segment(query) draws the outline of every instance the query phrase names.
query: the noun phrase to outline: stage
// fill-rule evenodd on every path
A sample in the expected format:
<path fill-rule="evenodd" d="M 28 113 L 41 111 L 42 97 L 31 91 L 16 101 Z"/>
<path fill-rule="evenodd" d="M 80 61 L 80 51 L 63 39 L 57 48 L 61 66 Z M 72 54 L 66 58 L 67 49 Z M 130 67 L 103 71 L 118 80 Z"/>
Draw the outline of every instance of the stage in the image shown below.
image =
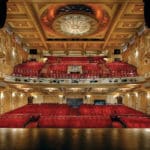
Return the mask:
<path fill-rule="evenodd" d="M 41 128 L 30 129 L 20 128 L 1 128 L 0 131 L 0 150 L 107 150 L 111 149 L 112 150 L 149 150 L 150 148 L 150 130 L 149 128 L 145 129 L 120 129 L 100 128 L 96 128 L 78 129 L 72 128 L 68 129 L 60 128 L 45 128 L 47 129 Z"/>

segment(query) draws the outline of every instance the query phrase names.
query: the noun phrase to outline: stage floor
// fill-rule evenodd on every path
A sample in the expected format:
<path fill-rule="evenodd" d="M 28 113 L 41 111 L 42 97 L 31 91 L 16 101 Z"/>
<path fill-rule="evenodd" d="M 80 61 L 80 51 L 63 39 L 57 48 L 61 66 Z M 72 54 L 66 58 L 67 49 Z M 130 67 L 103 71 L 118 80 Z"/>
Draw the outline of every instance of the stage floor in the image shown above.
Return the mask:
<path fill-rule="evenodd" d="M 78 129 L 70 128 L 72 129 L 56 128 L 44 128 L 36 129 L 38 128 L 33 129 L 15 128 L 0 128 L 0 150 L 150 150 L 150 128 L 144 129 L 120 129 L 98 128 Z"/>

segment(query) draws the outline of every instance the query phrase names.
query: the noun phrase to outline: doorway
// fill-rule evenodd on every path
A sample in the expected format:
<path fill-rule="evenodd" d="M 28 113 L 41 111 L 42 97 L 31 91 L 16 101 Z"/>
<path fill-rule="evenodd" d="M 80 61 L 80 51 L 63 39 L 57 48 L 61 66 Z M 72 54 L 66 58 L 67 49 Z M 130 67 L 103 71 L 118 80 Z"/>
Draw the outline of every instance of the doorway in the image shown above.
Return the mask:
<path fill-rule="evenodd" d="M 66 101 L 69 106 L 76 108 L 83 104 L 83 98 L 67 98 L 67 100 Z"/>

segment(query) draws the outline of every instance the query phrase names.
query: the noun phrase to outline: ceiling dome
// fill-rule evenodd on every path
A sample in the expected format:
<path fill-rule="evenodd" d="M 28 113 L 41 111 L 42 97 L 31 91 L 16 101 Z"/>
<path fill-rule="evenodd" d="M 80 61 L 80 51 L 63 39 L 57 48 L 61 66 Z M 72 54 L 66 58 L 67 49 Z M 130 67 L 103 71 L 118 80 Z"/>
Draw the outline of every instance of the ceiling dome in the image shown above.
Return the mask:
<path fill-rule="evenodd" d="M 93 33 L 97 30 L 98 26 L 98 23 L 96 19 L 90 16 L 83 14 L 79 14 L 75 13 L 73 14 L 66 14 L 58 17 L 58 19 L 57 17 L 53 23 L 53 29 L 57 32 L 61 34 L 64 34 L 70 36 L 77 36 L 88 35 Z"/>
<path fill-rule="evenodd" d="M 52 26 L 53 29 L 58 33 L 68 36 L 77 36 L 88 35 L 93 33 L 97 30 L 98 26 L 98 22 L 94 16 L 94 12 L 91 7 L 85 5 L 81 5 L 77 4 L 75 5 L 69 4 L 71 5 L 66 5 L 61 7 L 57 9 L 56 14 L 56 18 L 53 23 Z"/>
<path fill-rule="evenodd" d="M 97 33 L 100 32 L 106 28 L 109 22 L 109 16 L 106 10 L 101 7 L 97 8 L 97 9 L 92 5 L 74 4 L 70 4 L 68 5 L 61 5 L 58 7 L 54 7 L 54 9 L 50 8 L 52 7 L 50 6 L 42 13 L 41 18 L 41 22 L 46 31 L 48 31 L 54 35 L 58 35 L 64 37 L 62 36 L 69 37 L 78 38 L 92 35 Z"/>

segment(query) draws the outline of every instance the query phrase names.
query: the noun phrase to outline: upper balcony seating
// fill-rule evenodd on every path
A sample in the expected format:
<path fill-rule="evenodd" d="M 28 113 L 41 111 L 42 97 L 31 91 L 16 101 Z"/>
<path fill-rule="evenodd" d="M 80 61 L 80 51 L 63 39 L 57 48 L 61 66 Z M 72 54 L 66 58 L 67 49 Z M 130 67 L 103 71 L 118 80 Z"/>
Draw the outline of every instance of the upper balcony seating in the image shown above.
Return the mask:
<path fill-rule="evenodd" d="M 103 59 L 104 58 L 99 56 L 95 57 L 62 57 L 48 56 L 50 57 L 46 57 L 48 58 L 47 62 L 50 63 L 67 63 L 71 62 L 84 63 L 91 63 L 92 61 L 92 63 L 96 62 L 96 63 L 100 62 L 101 63 L 106 61 Z"/>
<path fill-rule="evenodd" d="M 18 64 L 20 65 L 15 66 L 14 70 L 13 75 L 18 76 L 22 76 L 27 77 L 25 76 L 34 77 L 38 77 L 39 75 L 39 73 L 42 67 L 43 67 L 43 63 L 42 62 L 30 61 L 22 64 Z"/>
<path fill-rule="evenodd" d="M 111 72 L 111 76 L 116 77 L 128 77 L 137 76 L 137 74 L 136 67 L 135 67 L 124 62 L 118 61 L 120 62 L 114 62 L 108 63 L 106 64 L 109 69 Z"/>
<path fill-rule="evenodd" d="M 13 75 L 17 76 L 30 77 L 36 77 L 55 78 L 82 78 L 92 78 L 119 77 L 132 77 L 137 76 L 137 72 L 136 67 L 120 61 L 121 62 L 116 62 L 106 63 L 106 61 L 101 57 L 58 57 L 50 56 L 46 62 L 46 63 L 39 62 L 35 61 L 29 61 L 25 63 L 20 64 L 14 67 Z M 83 70 L 79 72 L 68 72 L 68 68 L 71 66 L 80 66 Z"/>

